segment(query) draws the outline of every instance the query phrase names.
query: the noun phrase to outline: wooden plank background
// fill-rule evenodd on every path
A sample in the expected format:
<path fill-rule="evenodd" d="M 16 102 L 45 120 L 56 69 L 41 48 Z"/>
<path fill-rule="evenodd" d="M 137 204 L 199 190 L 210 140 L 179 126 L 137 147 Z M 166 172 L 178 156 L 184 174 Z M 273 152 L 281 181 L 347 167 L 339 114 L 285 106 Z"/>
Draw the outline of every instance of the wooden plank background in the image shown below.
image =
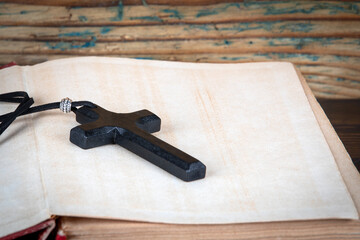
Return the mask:
<path fill-rule="evenodd" d="M 360 98 L 360 2 L 322 1 L 274 1 L 245 2 L 211 0 L 181 1 L 155 0 L 93 1 L 60 0 L 56 1 L 31 0 L 16 0 L 15 3 L 0 2 L 0 65 L 13 61 L 21 65 L 30 65 L 53 59 L 75 56 L 109 56 L 178 61 L 224 63 L 271 61 L 289 61 L 294 63 L 303 73 L 317 98 Z"/>

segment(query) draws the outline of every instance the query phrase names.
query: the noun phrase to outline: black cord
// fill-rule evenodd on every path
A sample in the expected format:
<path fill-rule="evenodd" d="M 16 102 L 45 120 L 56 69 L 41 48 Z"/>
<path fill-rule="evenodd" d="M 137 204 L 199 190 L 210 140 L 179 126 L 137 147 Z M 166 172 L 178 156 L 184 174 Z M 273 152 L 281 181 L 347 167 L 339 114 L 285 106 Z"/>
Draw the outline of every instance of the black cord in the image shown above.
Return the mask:
<path fill-rule="evenodd" d="M 30 98 L 26 92 L 20 91 L 13 92 L 2 94 L 0 94 L 0 102 L 4 102 L 19 103 L 18 107 L 12 112 L 6 114 L 0 115 L 0 136 L 4 132 L 15 119 L 20 116 L 33 113 L 54 109 L 59 109 L 60 102 L 55 102 L 32 107 L 31 106 L 34 102 L 33 98 Z M 76 113 L 77 108 L 75 107 L 86 106 L 93 108 L 97 106 L 91 102 L 87 101 L 75 101 L 77 102 L 72 102 L 71 106 L 71 110 Z"/>

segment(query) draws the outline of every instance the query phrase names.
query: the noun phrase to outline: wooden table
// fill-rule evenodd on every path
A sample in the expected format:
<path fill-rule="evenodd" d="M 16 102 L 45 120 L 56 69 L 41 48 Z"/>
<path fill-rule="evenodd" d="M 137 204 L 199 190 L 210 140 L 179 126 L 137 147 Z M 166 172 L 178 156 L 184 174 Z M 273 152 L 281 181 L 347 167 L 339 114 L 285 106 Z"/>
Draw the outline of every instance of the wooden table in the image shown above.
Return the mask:
<path fill-rule="evenodd" d="M 14 60 L 21 65 L 38 63 L 53 59 L 76 56 L 96 55 L 197 62 L 218 62 L 227 63 L 259 61 L 291 61 L 298 67 L 306 78 L 317 98 L 360 98 L 360 76 L 359 72 L 360 54 L 360 2 L 321 1 L 247 2 L 191 0 L 180 1 L 158 0 L 91 1 L 67 0 L 46 1 L 42 0 L 8 0 L 4 2 L 15 2 L 49 4 L 58 6 L 1 3 L 0 8 L 0 65 Z M 90 4 L 94 7 L 84 7 Z"/>
<path fill-rule="evenodd" d="M 333 126 L 346 148 L 359 172 L 360 172 L 360 100 L 340 100 L 320 99 L 318 100 L 328 117 Z"/>

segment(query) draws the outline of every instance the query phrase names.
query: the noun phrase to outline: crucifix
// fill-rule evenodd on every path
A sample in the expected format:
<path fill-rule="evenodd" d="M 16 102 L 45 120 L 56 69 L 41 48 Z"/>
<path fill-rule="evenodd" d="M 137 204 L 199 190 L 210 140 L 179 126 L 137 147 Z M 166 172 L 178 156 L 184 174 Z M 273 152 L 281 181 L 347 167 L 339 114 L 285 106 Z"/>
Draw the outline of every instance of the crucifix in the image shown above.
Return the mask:
<path fill-rule="evenodd" d="M 191 156 L 180 150 L 157 138 L 150 134 L 160 130 L 161 119 L 153 113 L 147 110 L 142 110 L 131 113 L 116 113 L 108 111 L 94 104 L 94 107 L 84 106 L 76 110 L 76 121 L 82 124 L 70 130 L 70 141 L 83 149 L 88 149 L 108 144 L 117 144 L 123 147 L 177 177 L 185 181 L 194 181 L 205 177 L 206 167 L 203 163 Z"/>

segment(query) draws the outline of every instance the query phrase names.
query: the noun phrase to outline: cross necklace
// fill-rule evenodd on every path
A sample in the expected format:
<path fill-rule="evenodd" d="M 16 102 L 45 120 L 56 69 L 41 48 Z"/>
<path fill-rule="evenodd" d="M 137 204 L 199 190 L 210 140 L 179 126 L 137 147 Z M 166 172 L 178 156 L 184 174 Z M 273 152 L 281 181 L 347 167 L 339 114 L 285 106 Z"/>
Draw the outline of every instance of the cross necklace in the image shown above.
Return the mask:
<path fill-rule="evenodd" d="M 76 115 L 76 119 L 81 125 L 74 127 L 70 132 L 70 141 L 74 144 L 84 149 L 88 149 L 108 144 L 117 144 L 123 147 L 182 180 L 187 182 L 205 178 L 206 167 L 202 162 L 182 151 L 150 134 L 160 130 L 161 120 L 157 115 L 147 110 L 142 110 L 130 113 L 116 113 L 108 111 L 95 104 L 86 101 L 74 102 L 67 98 L 62 99 L 61 102 L 57 102 L 34 107 L 30 108 L 34 100 L 28 97 L 27 93 L 23 92 L 11 92 L 13 93 L 0 94 L 0 101 L 12 102 L 16 102 L 20 103 L 17 109 L 13 112 L 0 116 L 0 135 L 18 116 L 27 114 L 57 108 L 60 106 L 60 110 L 66 113 L 73 111 Z M 79 108 L 75 107 L 82 106 Z"/>

